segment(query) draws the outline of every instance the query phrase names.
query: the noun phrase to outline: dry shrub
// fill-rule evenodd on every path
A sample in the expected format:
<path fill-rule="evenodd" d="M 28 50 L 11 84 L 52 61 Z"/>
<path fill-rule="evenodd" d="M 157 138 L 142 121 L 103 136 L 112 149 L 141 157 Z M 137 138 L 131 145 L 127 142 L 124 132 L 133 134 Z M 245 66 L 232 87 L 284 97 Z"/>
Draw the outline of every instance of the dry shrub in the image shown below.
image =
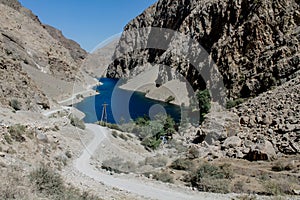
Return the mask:
<path fill-rule="evenodd" d="M 284 180 L 271 180 L 264 182 L 263 185 L 267 195 L 292 195 L 293 193 L 292 186 L 291 188 L 291 183 Z"/>
<path fill-rule="evenodd" d="M 180 158 L 172 162 L 171 167 L 172 168 L 178 170 L 191 170 L 193 167 L 193 162 L 191 160 L 187 159 Z"/>
<path fill-rule="evenodd" d="M 230 179 L 234 178 L 233 177 L 233 173 L 231 169 L 230 165 L 226 164 L 219 166 L 213 165 L 209 163 L 205 163 L 201 165 L 197 169 L 189 173 L 190 174 L 186 177 L 186 181 L 188 182 L 194 187 L 198 188 L 198 190 L 207 192 L 226 193 L 230 192 L 230 188 L 229 187 L 230 183 Z"/>
<path fill-rule="evenodd" d="M 103 161 L 102 164 L 101 168 L 103 169 L 117 173 L 128 173 L 136 171 L 137 167 L 138 166 L 134 163 L 129 161 L 125 161 L 124 159 L 117 157 L 116 157 L 106 160 Z"/>
<path fill-rule="evenodd" d="M 170 183 L 174 183 L 174 180 L 172 176 L 167 172 L 157 172 L 153 173 L 153 179 L 155 179 L 162 182 Z"/>
<path fill-rule="evenodd" d="M 162 156 L 158 156 L 156 157 L 149 157 L 145 158 L 144 162 L 142 164 L 146 165 L 150 165 L 155 168 L 165 167 L 168 161 L 168 159 L 166 157 Z"/>

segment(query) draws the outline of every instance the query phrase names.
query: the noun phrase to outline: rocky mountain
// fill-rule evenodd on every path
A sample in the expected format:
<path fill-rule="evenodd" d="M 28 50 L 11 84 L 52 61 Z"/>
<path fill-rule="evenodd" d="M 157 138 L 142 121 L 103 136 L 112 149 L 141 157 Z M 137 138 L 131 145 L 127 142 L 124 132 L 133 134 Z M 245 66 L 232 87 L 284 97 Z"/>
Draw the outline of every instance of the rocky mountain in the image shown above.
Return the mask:
<path fill-rule="evenodd" d="M 300 152 L 299 145 L 299 104 L 300 36 L 300 2 L 296 0 L 274 0 L 270 1 L 262 0 L 253 1 L 245 0 L 231 1 L 207 0 L 160 0 L 132 21 L 125 27 L 123 35 L 115 52 L 113 63 L 108 66 L 107 77 L 133 77 L 146 69 L 147 63 L 165 65 L 184 76 L 192 86 L 195 91 L 205 88 L 205 84 L 210 84 L 200 74 L 196 67 L 192 65 L 192 61 L 173 52 L 185 46 L 185 41 L 171 42 L 177 35 L 171 32 L 160 37 L 155 35 L 156 28 L 172 30 L 188 37 L 197 42 L 207 51 L 208 57 L 214 61 L 222 77 L 226 92 L 227 101 L 233 102 L 241 98 L 247 101 L 239 106 L 226 111 L 218 112 L 213 112 L 207 115 L 198 134 L 193 135 L 196 143 L 203 142 L 206 135 L 205 151 L 207 152 L 207 144 L 212 153 L 219 152 L 219 156 L 246 158 L 250 160 L 271 159 L 282 153 L 287 154 L 296 154 Z M 142 45 L 140 41 L 133 40 L 134 37 L 144 38 L 145 43 L 153 43 L 157 46 L 163 43 L 168 49 L 156 48 L 138 48 Z M 167 83 L 175 75 L 161 70 L 156 82 Z M 199 64 L 204 66 L 208 60 L 200 60 Z M 151 29 L 142 29 L 147 27 L 156 27 Z M 193 52 L 194 45 L 188 51 Z M 189 129 L 188 132 L 195 129 Z"/>
<path fill-rule="evenodd" d="M 29 10 L 25 8 L 16 0 L 1 0 L 0 3 L 1 16 L 0 21 L 0 43 L 1 49 L 0 53 L 1 65 L 1 86 L 0 101 L 2 105 L 7 106 L 11 104 L 17 104 L 15 108 L 25 110 L 36 110 L 49 108 L 52 101 L 57 101 L 62 98 L 62 95 L 72 95 L 72 88 L 75 82 L 81 83 L 82 85 L 86 84 L 85 77 L 80 70 L 81 63 L 87 54 L 77 43 L 64 37 L 61 32 L 52 27 L 43 24 L 39 21 L 38 17 Z"/>
<path fill-rule="evenodd" d="M 199 42 L 216 64 L 223 77 L 224 84 L 227 90 L 227 97 L 233 99 L 241 97 L 243 98 L 254 96 L 284 82 L 293 78 L 300 67 L 299 42 L 299 26 L 300 22 L 299 1 L 292 0 L 286 1 L 280 0 L 268 1 L 264 0 L 254 1 L 243 0 L 235 1 L 226 0 L 226 1 L 215 0 L 211 1 L 181 0 L 160 0 L 155 4 L 139 16 L 133 20 L 125 27 L 124 32 L 132 31 L 146 27 L 154 27 L 170 29 L 182 33 Z M 195 89 L 203 88 L 203 81 L 195 81 L 194 79 L 201 79 L 194 67 L 186 59 L 170 54 L 168 50 L 148 49 L 133 51 L 124 56 L 120 53 L 124 49 L 129 49 L 135 46 L 135 42 L 130 40 L 130 44 L 124 40 L 120 44 L 115 54 L 115 59 L 114 63 L 110 65 L 107 75 L 110 77 L 125 77 L 130 76 L 126 70 L 134 69 L 137 66 L 148 62 L 163 64 L 171 67 L 185 76 Z M 177 46 L 172 46 L 173 49 L 180 49 L 182 43 L 178 43 Z M 151 30 L 145 36 L 151 36 Z M 187 74 L 194 74 L 192 77 Z M 165 38 L 170 39 L 171 36 Z"/>

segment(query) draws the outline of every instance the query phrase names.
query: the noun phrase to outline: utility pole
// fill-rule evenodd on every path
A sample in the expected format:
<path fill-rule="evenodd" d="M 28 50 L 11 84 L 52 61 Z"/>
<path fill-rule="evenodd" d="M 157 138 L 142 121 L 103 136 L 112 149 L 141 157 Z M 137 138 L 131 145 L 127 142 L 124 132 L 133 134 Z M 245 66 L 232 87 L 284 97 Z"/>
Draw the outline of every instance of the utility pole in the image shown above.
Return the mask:
<path fill-rule="evenodd" d="M 109 105 L 104 102 L 105 103 L 101 105 L 103 106 L 102 112 L 101 121 L 107 123 L 107 112 L 106 107 Z"/>

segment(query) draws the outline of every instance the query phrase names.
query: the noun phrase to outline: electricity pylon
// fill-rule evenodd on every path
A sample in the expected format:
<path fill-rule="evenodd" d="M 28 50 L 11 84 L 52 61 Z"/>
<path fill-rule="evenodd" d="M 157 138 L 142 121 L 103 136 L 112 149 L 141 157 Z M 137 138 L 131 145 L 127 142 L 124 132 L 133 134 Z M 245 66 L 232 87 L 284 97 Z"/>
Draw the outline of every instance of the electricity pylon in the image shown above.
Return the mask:
<path fill-rule="evenodd" d="M 105 103 L 101 105 L 103 106 L 102 112 L 101 121 L 107 123 L 107 112 L 106 107 L 109 105 Z"/>

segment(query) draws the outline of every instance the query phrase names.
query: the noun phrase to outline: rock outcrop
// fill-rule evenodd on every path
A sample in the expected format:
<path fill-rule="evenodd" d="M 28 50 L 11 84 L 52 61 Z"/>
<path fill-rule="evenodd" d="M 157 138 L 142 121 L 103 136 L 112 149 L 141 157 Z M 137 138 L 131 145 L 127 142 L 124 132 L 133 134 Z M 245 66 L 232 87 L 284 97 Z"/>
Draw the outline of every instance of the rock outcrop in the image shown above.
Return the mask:
<path fill-rule="evenodd" d="M 218 0 L 208 1 L 160 0 L 131 22 L 125 27 L 124 32 L 132 31 L 146 27 L 156 27 L 170 29 L 182 33 L 199 42 L 204 48 L 217 65 L 227 90 L 227 97 L 232 98 L 256 96 L 261 93 L 294 77 L 296 72 L 300 69 L 299 37 L 300 11 L 299 1 L 291 0 L 286 1 L 280 0 L 275 0 L 271 2 L 266 0 L 253 1 L 243 0 L 233 1 L 229 0 L 223 1 Z M 188 79 L 195 90 L 203 87 L 203 81 L 200 81 L 201 77 L 193 66 L 186 59 L 170 54 L 168 50 L 152 49 L 133 50 L 126 54 L 121 54 L 126 49 L 133 49 L 136 45 L 134 40 L 128 43 L 128 36 L 121 41 L 116 51 L 114 62 L 108 67 L 107 77 L 129 77 L 133 69 L 146 63 L 157 63 L 169 66 L 179 72 Z M 182 45 L 179 41 L 176 47 L 172 46 L 173 49 L 180 49 Z M 142 33 L 151 38 L 151 30 L 147 33 Z M 173 36 L 166 36 L 166 41 Z M 161 44 L 165 41 L 156 41 Z"/>

